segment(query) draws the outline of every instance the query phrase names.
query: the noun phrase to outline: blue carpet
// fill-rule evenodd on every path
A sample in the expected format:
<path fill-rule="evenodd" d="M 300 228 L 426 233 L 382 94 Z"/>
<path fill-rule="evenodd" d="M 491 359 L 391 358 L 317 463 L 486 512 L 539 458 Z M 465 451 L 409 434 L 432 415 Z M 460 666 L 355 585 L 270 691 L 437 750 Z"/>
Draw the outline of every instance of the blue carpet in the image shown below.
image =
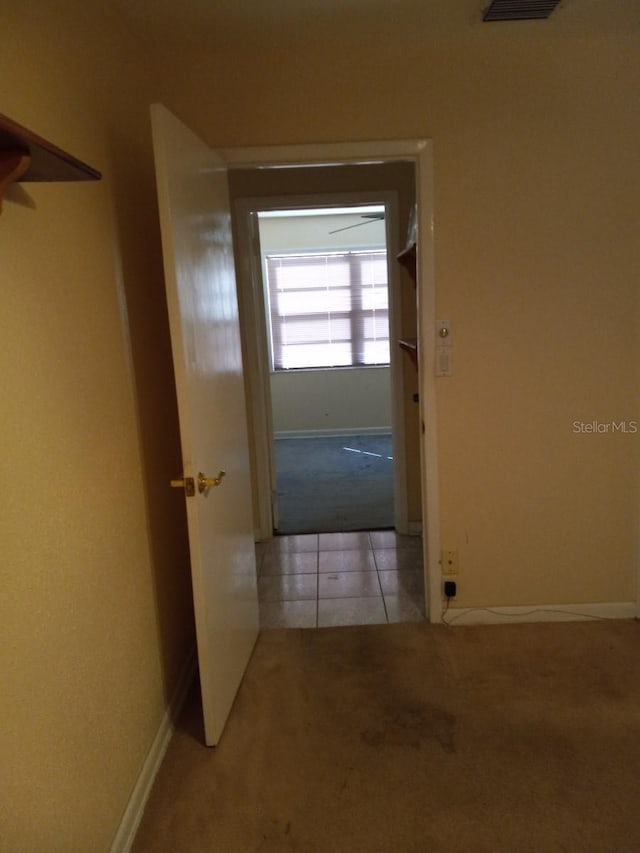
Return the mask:
<path fill-rule="evenodd" d="M 281 534 L 367 530 L 393 527 L 393 466 L 391 435 L 351 435 L 335 437 L 281 438 L 275 440 L 279 512 L 280 520 L 277 532 Z"/>

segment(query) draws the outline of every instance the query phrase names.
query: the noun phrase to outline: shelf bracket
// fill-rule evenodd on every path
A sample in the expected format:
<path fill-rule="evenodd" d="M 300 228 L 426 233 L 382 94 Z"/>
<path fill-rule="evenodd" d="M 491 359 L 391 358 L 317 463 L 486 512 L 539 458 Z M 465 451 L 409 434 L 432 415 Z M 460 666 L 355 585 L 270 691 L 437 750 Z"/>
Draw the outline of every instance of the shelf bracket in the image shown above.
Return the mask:
<path fill-rule="evenodd" d="M 0 213 L 2 209 L 2 201 L 6 191 L 12 183 L 20 179 L 29 168 L 31 161 L 31 156 L 27 153 L 23 151 L 14 151 L 0 150 Z"/>

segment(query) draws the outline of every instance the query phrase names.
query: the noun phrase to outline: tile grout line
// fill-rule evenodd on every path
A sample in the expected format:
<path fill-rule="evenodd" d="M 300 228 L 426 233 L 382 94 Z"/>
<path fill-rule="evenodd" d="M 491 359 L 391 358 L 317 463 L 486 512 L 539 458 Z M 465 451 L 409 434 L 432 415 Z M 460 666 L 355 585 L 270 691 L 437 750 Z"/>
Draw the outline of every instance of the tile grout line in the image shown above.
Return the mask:
<path fill-rule="evenodd" d="M 378 566 L 375 549 L 372 548 L 373 559 L 376 571 L 376 575 L 378 582 L 379 587 L 385 615 L 386 623 L 390 624 L 386 601 L 382 587 L 381 582 L 380 576 L 380 572 Z"/>

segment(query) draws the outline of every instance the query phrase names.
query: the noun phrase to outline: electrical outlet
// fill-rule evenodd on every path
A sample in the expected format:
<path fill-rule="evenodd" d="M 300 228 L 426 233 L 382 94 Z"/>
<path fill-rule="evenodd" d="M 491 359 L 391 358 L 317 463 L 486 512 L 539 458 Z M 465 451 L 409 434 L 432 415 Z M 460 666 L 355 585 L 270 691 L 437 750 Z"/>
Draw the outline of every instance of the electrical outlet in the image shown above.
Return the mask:
<path fill-rule="evenodd" d="M 459 557 L 457 549 L 443 549 L 441 556 L 441 567 L 442 575 L 455 575 L 459 573 Z"/>

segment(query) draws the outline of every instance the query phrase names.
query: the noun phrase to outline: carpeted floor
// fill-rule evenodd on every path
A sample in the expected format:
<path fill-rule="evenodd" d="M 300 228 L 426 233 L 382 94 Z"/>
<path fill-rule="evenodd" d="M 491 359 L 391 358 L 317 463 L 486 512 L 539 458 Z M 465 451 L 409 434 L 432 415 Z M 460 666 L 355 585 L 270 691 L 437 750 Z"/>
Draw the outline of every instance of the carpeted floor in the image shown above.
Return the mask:
<path fill-rule="evenodd" d="M 393 494 L 393 467 L 391 435 L 353 435 L 334 437 L 278 438 L 275 442 L 279 512 L 278 533 L 285 534 L 324 532 L 340 532 L 388 528 L 394 525 Z"/>
<path fill-rule="evenodd" d="M 458 627 L 411 624 L 262 632 L 220 745 L 215 750 L 202 747 L 202 721 L 195 689 L 167 752 L 133 848 L 138 853 L 287 853 L 456 853 L 526 853 L 620 853 L 640 850 L 640 623 L 614 622 Z"/>

